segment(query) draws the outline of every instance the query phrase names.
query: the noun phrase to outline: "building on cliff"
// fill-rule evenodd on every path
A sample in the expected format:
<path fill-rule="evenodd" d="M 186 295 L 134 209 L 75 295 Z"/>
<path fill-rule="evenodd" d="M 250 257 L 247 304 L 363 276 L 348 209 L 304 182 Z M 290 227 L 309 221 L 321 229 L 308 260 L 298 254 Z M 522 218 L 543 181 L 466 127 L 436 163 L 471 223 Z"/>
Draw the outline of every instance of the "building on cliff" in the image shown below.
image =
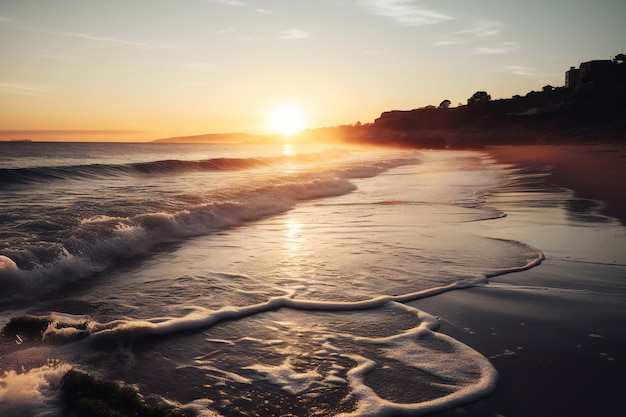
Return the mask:
<path fill-rule="evenodd" d="M 614 84 L 617 80 L 619 73 L 618 68 L 620 65 L 610 60 L 595 60 L 581 63 L 579 68 L 571 67 L 565 74 L 565 87 L 570 89 L 577 93 L 584 92 L 594 91 L 605 88 Z"/>

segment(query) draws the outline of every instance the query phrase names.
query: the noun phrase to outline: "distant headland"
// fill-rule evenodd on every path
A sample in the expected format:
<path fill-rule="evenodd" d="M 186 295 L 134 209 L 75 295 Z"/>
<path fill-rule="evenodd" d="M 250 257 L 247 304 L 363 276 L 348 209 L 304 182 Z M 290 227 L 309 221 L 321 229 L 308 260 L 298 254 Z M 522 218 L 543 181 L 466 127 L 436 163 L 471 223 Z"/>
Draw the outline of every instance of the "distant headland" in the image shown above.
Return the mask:
<path fill-rule="evenodd" d="M 159 143 L 231 143 L 254 142 L 262 141 L 265 137 L 261 135 L 257 135 L 244 133 L 218 133 L 216 134 L 206 134 L 178 137 L 173 137 L 155 140 L 152 142 Z"/>

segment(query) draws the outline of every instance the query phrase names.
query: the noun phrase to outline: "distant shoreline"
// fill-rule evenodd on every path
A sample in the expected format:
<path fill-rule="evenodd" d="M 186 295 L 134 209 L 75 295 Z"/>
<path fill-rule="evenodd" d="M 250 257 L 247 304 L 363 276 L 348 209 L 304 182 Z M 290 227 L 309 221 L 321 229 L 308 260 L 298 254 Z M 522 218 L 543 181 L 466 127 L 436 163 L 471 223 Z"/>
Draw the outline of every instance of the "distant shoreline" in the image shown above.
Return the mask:
<path fill-rule="evenodd" d="M 205 134 L 188 136 L 174 137 L 153 140 L 149 143 L 237 143 L 256 142 L 262 140 L 266 136 L 244 133 L 218 133 L 216 134 Z"/>

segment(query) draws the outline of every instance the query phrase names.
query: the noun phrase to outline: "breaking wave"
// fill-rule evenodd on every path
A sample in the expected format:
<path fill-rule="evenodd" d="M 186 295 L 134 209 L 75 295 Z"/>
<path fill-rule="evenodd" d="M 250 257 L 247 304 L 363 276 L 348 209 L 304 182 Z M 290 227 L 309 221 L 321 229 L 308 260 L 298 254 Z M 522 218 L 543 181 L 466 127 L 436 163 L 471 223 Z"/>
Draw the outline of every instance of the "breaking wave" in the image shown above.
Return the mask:
<path fill-rule="evenodd" d="M 54 224 L 44 222 L 39 228 L 44 238 L 22 239 L 18 245 L 0 250 L 0 283 L 6 288 L 5 297 L 22 293 L 31 295 L 66 285 L 79 279 L 102 271 L 121 259 L 131 259 L 145 254 L 158 245 L 215 232 L 288 211 L 300 201 L 344 195 L 357 189 L 350 179 L 372 177 L 394 167 L 419 163 L 417 158 L 402 158 L 316 172 L 312 172 L 261 180 L 226 196 L 214 195 L 198 196 L 199 203 L 191 205 L 181 201 L 175 204 L 168 202 L 174 209 L 155 201 L 138 213 L 119 205 L 114 209 L 118 212 L 128 210 L 128 214 L 114 216 L 106 214 L 106 209 L 96 205 L 87 217 L 75 217 L 81 213 L 70 213 L 64 218 L 57 217 Z"/>

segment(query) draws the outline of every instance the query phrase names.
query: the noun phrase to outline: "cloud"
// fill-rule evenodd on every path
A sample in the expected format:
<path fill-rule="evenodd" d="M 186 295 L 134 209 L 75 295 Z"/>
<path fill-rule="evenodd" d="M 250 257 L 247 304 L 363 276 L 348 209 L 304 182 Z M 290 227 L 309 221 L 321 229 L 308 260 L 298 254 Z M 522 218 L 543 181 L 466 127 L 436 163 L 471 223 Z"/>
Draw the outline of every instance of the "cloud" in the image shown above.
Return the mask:
<path fill-rule="evenodd" d="M 452 38 L 443 38 L 435 43 L 436 46 L 447 46 L 452 45 L 465 44 L 475 42 L 475 40 L 474 39 Z"/>
<path fill-rule="evenodd" d="M 501 30 L 505 26 L 501 22 L 493 21 L 482 22 L 468 29 L 463 30 L 450 33 L 441 38 L 435 45 L 440 46 L 463 44 L 475 42 L 482 38 L 493 37 L 499 35 Z"/>
<path fill-rule="evenodd" d="M 505 66 L 500 68 L 501 71 L 510 73 L 514 75 L 525 76 L 532 76 L 536 75 L 536 70 L 533 68 L 524 66 L 514 65 L 508 65 L 510 66 Z"/>
<path fill-rule="evenodd" d="M 300 29 L 290 29 L 288 30 L 280 31 L 271 36 L 252 35 L 240 36 L 237 38 L 242 41 L 253 42 L 265 42 L 279 40 L 283 40 L 294 41 L 306 39 L 310 38 L 312 36 L 310 33 Z"/>
<path fill-rule="evenodd" d="M 105 43 L 121 45 L 144 49 L 159 49 L 170 48 L 170 45 L 152 45 L 142 42 L 132 41 L 113 37 L 92 35 L 88 33 L 68 32 L 64 32 L 40 28 L 36 28 L 25 26 L 15 26 L 22 30 L 47 34 L 59 36 L 64 36 L 87 40 L 101 43 Z"/>
<path fill-rule="evenodd" d="M 520 48 L 520 45 L 516 42 L 501 42 L 501 43 L 489 46 L 480 46 L 475 48 L 469 55 L 485 55 L 502 54 L 507 53 Z"/>
<path fill-rule="evenodd" d="M 503 23 L 495 21 L 490 21 L 488 22 L 482 22 L 478 24 L 472 28 L 460 31 L 455 33 L 457 35 L 466 36 L 468 35 L 476 37 L 486 37 L 495 36 L 499 34 L 501 29 L 505 26 Z"/>
<path fill-rule="evenodd" d="M 64 32 L 58 34 L 84 39 L 101 42 L 115 43 L 120 44 L 131 46 L 140 47 L 148 47 L 148 45 L 142 42 L 129 41 L 121 39 L 109 37 L 96 36 L 88 34 L 82 33 L 74 33 Z"/>
<path fill-rule="evenodd" d="M 280 34 L 278 34 L 279 39 L 288 40 L 298 40 L 310 38 L 311 36 L 309 33 L 300 29 L 289 29 L 291 30 L 286 30 L 278 33 Z"/>
<path fill-rule="evenodd" d="M 487 21 L 479 23 L 468 29 L 453 32 L 443 37 L 434 44 L 437 46 L 442 46 L 466 44 L 477 44 L 468 55 L 488 55 L 508 53 L 521 47 L 519 43 L 512 41 L 505 41 L 501 42 L 493 41 L 491 45 L 483 45 L 485 41 L 491 38 L 497 37 L 505 26 L 502 22 L 494 21 Z"/>
<path fill-rule="evenodd" d="M 371 13 L 390 18 L 403 25 L 414 26 L 433 24 L 453 19 L 451 16 L 428 9 L 413 0 L 359 0 L 358 5 Z"/>
<path fill-rule="evenodd" d="M 167 45 L 152 45 L 142 42 L 132 41 L 124 39 L 106 36 L 93 35 L 88 33 L 66 32 L 22 25 L 12 25 L 13 28 L 25 31 L 40 33 L 58 36 L 64 36 L 87 40 L 96 42 L 105 43 L 116 44 L 135 47 L 145 49 L 162 49 L 172 47 Z M 14 20 L 0 16 L 0 22 L 6 21 L 7 22 L 14 22 Z"/>
<path fill-rule="evenodd" d="M 15 83 L 0 83 L 0 93 L 20 95 L 37 96 L 42 95 L 49 90 L 40 86 L 33 85 L 29 84 Z"/>
<path fill-rule="evenodd" d="M 217 3 L 229 6 L 243 6 L 246 4 L 238 0 L 210 0 L 212 1 L 216 3 Z"/>

